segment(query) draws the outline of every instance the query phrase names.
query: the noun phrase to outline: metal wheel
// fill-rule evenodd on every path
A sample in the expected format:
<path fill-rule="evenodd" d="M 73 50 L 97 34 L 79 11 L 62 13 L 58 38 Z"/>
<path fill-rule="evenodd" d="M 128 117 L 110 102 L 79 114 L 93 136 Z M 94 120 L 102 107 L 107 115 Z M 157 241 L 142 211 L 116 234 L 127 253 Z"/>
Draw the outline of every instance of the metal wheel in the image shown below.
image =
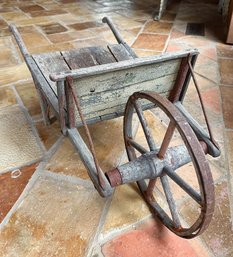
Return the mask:
<path fill-rule="evenodd" d="M 137 182 L 141 192 L 144 198 L 151 210 L 163 223 L 167 227 L 177 235 L 184 238 L 192 238 L 203 232 L 209 224 L 214 210 L 214 188 L 213 181 L 209 166 L 206 160 L 204 152 L 199 142 L 191 128 L 177 108 L 168 100 L 157 93 L 149 92 L 135 92 L 129 99 L 126 106 L 124 118 L 124 139 L 128 157 L 130 161 L 134 160 L 140 155 L 145 153 L 154 151 L 161 160 L 166 156 L 167 150 L 171 148 L 171 143 L 175 133 L 179 135 L 187 150 L 187 154 L 192 165 L 199 189 L 194 188 L 181 176 L 177 173 L 178 168 L 173 170 L 169 165 L 163 169 L 162 173 L 158 178 L 149 180 L 142 180 Z M 168 122 L 167 130 L 161 141 L 161 145 L 157 145 L 150 129 L 141 104 L 142 101 L 152 103 L 165 115 Z M 175 198 L 171 184 L 175 185 L 195 203 L 189 207 L 197 206 L 195 212 L 197 215 L 192 223 L 187 222 L 183 222 L 184 218 L 180 213 L 179 205 Z M 134 139 L 133 133 L 133 127 L 134 113 L 136 113 L 144 135 L 148 150 Z M 162 194 L 167 206 L 165 209 L 157 198 L 156 189 L 159 182 Z"/>

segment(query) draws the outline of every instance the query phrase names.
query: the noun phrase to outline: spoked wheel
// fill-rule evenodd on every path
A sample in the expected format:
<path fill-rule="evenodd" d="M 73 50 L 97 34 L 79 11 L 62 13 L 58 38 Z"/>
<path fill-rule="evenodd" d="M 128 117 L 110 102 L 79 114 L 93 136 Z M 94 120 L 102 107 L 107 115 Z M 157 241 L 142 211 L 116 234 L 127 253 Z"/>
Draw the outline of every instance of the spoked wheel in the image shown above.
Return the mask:
<path fill-rule="evenodd" d="M 214 188 L 213 181 L 209 166 L 206 160 L 204 152 L 199 142 L 191 128 L 185 119 L 179 111 L 170 101 L 154 92 L 135 92 L 129 99 L 126 106 L 124 120 L 124 139 L 128 157 L 130 161 L 147 152 L 154 152 L 160 160 L 165 159 L 167 153 L 172 147 L 172 139 L 176 133 L 180 138 L 182 143 L 185 147 L 190 162 L 183 167 L 165 165 L 161 174 L 155 179 L 137 181 L 138 185 L 143 196 L 152 211 L 163 223 L 167 227 L 176 234 L 181 237 L 188 238 L 192 238 L 203 232 L 209 224 L 214 210 Z M 166 118 L 167 128 L 159 146 L 150 129 L 141 103 L 145 101 L 156 106 L 155 110 L 159 110 Z M 192 222 L 185 220 L 180 203 L 185 197 L 176 201 L 176 193 L 172 191 L 175 185 L 190 200 L 185 204 L 185 208 L 189 205 L 196 215 Z M 134 136 L 134 112 L 137 117 L 141 126 L 147 147 L 137 142 Z M 191 180 L 196 179 L 197 188 L 190 185 L 190 176 L 187 180 L 187 174 L 184 176 L 180 175 L 179 168 L 185 170 L 187 165 L 192 165 L 193 173 Z M 161 196 L 166 204 L 166 208 L 161 202 L 161 198 L 157 198 L 158 194 L 156 192 L 162 192 Z M 160 185 L 160 190 L 158 190 L 157 185 Z M 178 163 L 180 160 L 173 160 Z M 190 202 L 192 199 L 193 203 Z"/>

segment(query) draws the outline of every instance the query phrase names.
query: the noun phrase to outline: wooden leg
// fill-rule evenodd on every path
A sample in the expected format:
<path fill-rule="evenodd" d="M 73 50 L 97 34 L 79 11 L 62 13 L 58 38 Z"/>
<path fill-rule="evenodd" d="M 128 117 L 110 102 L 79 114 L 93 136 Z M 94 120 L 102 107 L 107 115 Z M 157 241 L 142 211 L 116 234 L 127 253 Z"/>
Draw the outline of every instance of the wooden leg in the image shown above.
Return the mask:
<path fill-rule="evenodd" d="M 39 98 L 40 105 L 43 118 L 44 124 L 47 126 L 51 124 L 51 122 L 49 116 L 49 106 L 46 99 L 42 93 L 41 93 L 39 89 L 37 89 L 38 94 Z"/>

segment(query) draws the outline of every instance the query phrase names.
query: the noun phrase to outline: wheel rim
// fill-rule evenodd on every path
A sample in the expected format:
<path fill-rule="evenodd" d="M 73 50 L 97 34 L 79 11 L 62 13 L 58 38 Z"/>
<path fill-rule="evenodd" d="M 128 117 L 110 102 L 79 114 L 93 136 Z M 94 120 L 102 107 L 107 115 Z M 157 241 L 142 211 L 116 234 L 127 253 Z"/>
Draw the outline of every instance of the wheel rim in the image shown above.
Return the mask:
<path fill-rule="evenodd" d="M 165 168 L 163 174 L 160 178 L 164 192 L 169 208 L 171 218 L 163 209 L 154 198 L 152 193 L 156 183 L 156 179 L 148 181 L 148 185 L 144 180 L 137 182 L 140 190 L 144 198 L 151 209 L 164 224 L 167 227 L 177 235 L 186 238 L 192 238 L 203 232 L 209 224 L 214 210 L 214 189 L 212 176 L 203 151 L 199 142 L 186 120 L 174 105 L 165 98 L 155 93 L 149 92 L 136 92 L 129 99 L 126 106 L 124 118 L 124 137 L 127 154 L 130 161 L 136 158 L 136 152 L 140 151 L 143 152 L 143 149 L 135 148 L 135 142 L 133 145 L 133 123 L 133 113 L 137 113 L 140 122 L 150 151 L 156 151 L 156 145 L 149 129 L 141 107 L 139 101 L 145 99 L 160 108 L 170 120 L 169 125 L 159 150 L 157 148 L 157 155 L 162 158 L 165 155 L 170 143 L 175 129 L 177 129 L 187 149 L 192 161 L 194 167 L 200 190 L 200 193 L 192 192 L 192 188 L 186 183 L 184 188 L 192 198 L 197 202 L 198 200 L 201 210 L 200 214 L 194 223 L 188 228 L 181 226 L 178 213 L 176 209 L 176 204 L 173 198 L 168 181 L 168 177 L 177 183 L 178 182 L 185 183 L 178 175 L 170 170 L 169 167 Z"/>

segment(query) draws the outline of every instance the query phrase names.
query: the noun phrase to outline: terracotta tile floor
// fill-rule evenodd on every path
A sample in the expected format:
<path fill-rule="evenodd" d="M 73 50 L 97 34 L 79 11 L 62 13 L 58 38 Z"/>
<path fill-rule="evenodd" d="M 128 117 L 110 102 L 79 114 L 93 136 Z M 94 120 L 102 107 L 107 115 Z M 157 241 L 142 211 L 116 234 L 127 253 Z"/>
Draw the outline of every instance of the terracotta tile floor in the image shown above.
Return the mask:
<path fill-rule="evenodd" d="M 233 98 L 233 47 L 223 44 L 221 18 L 217 10 L 216 1 L 172 0 L 160 22 L 153 21 L 152 16 L 159 2 L 155 0 L 121 0 L 117 1 L 109 0 L 1 0 L 0 5 L 0 221 L 0 255 L 5 257 L 48 256 L 126 257 L 152 257 L 220 256 L 228 257 L 233 256 L 232 240 L 233 236 L 232 224 L 233 216 L 233 118 L 232 114 Z M 68 139 L 61 136 L 58 121 L 47 127 L 43 124 L 37 94 L 32 79 L 8 28 L 8 24 L 16 23 L 30 53 L 48 52 L 97 45 L 105 45 L 116 41 L 109 30 L 100 20 L 105 16 L 109 16 L 116 25 L 125 39 L 134 49 L 139 56 L 147 56 L 191 48 L 197 48 L 200 54 L 194 70 L 199 83 L 213 130 L 222 151 L 222 156 L 216 159 L 208 158 L 213 175 L 216 191 L 216 205 L 213 219 L 208 229 L 200 237 L 190 240 L 181 239 L 170 232 L 158 220 L 153 220 L 147 207 L 141 197 L 135 184 L 118 187 L 113 196 L 107 199 L 102 199 L 93 188 L 82 162 Z M 126 161 L 122 131 L 122 117 L 90 126 L 101 165 L 107 170 Z M 198 211 L 178 189 L 174 194 L 178 201 L 182 217 L 188 224 Z M 184 104 L 193 116 L 202 124 L 203 120 L 195 91 L 191 82 Z M 154 113 L 147 111 L 146 116 L 154 136 L 158 137 L 166 130 Z M 205 23 L 205 36 L 185 35 L 187 22 Z M 195 180 L 188 173 L 184 176 L 191 185 L 195 186 Z M 136 135 L 138 140 L 142 140 L 143 131 L 139 128 Z M 158 190 L 162 190 L 159 183 Z"/>

